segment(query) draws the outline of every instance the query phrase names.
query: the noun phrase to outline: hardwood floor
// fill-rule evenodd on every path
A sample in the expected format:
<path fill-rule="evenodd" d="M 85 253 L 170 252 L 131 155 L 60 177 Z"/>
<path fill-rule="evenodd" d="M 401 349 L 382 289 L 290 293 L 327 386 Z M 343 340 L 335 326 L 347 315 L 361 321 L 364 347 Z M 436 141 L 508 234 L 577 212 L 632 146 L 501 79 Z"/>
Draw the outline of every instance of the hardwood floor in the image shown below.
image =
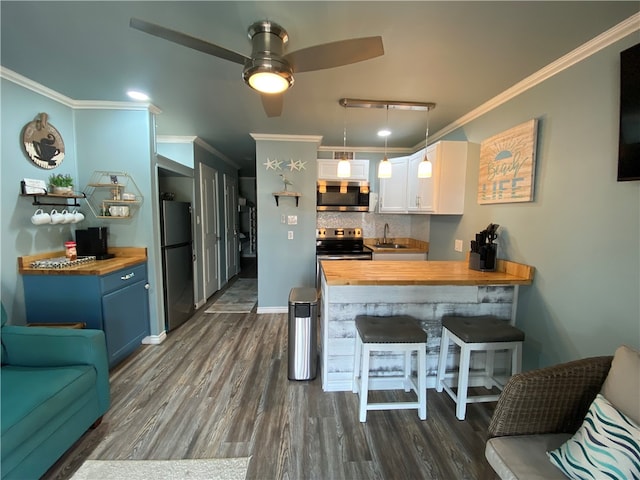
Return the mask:
<path fill-rule="evenodd" d="M 323 393 L 319 376 L 312 382 L 292 382 L 287 379 L 287 314 L 204 314 L 209 302 L 191 320 L 170 334 L 161 345 L 143 346 L 110 374 L 112 404 L 100 426 L 84 435 L 45 475 L 44 479 L 69 479 L 85 459 L 165 459 L 251 456 L 247 479 L 495 479 L 495 475 L 484 459 L 486 429 L 495 404 L 473 404 L 469 406 L 466 421 L 460 422 L 455 417 L 453 403 L 446 394 L 428 390 L 428 419 L 420 422 L 415 410 L 369 411 L 366 424 L 358 421 L 357 396 L 350 392 Z M 391 392 L 374 392 L 381 397 L 395 394 Z"/>

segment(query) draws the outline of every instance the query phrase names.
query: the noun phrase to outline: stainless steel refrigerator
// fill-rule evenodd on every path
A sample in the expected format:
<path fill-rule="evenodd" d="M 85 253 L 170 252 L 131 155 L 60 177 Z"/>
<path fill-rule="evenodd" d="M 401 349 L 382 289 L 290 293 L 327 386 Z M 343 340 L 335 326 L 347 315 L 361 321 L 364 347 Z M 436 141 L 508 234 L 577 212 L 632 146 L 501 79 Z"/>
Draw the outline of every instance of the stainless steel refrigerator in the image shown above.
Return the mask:
<path fill-rule="evenodd" d="M 173 330 L 188 320 L 194 312 L 194 281 L 193 277 L 194 261 L 192 238 L 192 221 L 191 204 L 187 202 L 169 201 L 163 200 L 161 204 L 161 245 L 164 288 L 165 327 L 167 331 Z"/>

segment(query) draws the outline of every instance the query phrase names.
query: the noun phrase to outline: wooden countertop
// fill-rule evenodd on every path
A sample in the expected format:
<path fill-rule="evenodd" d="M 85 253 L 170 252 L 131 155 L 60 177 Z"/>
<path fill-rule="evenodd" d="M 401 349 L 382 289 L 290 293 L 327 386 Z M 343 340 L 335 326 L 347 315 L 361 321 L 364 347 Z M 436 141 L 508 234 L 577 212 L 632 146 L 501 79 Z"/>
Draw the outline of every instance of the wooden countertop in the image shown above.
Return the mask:
<path fill-rule="evenodd" d="M 113 259 L 97 260 L 92 262 L 70 267 L 49 269 L 43 268 L 34 268 L 30 266 L 33 261 L 66 256 L 64 251 L 52 252 L 29 256 L 18 257 L 18 269 L 20 274 L 28 275 L 105 275 L 121 269 L 133 266 L 147 261 L 147 249 L 143 247 L 110 247 L 108 251 L 116 255 Z"/>
<path fill-rule="evenodd" d="M 534 267 L 504 260 L 498 260 L 498 269 L 493 272 L 484 272 L 469 269 L 467 261 L 378 261 L 335 260 L 331 261 L 320 261 L 328 286 L 351 285 L 447 285 L 459 286 L 488 285 L 528 285 L 532 283 L 534 274 Z"/>
<path fill-rule="evenodd" d="M 408 253 L 429 253 L 429 243 L 415 239 L 409 238 L 397 238 L 390 238 L 389 241 L 397 244 L 406 245 L 406 248 L 379 248 L 374 245 L 380 241 L 380 238 L 364 238 L 364 245 L 375 253 L 393 253 L 397 254 Z"/>

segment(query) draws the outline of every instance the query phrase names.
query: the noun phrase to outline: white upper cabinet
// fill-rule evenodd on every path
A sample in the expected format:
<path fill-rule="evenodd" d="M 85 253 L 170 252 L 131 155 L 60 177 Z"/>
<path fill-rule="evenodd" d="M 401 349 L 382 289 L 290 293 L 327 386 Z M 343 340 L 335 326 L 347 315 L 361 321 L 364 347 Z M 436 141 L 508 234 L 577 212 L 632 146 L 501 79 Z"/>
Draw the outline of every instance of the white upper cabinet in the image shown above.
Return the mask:
<path fill-rule="evenodd" d="M 358 159 L 350 160 L 351 168 L 351 175 L 347 178 L 342 178 L 337 176 L 337 167 L 339 160 L 329 159 L 318 159 L 317 162 L 318 170 L 318 174 L 317 176 L 319 180 L 340 180 L 369 181 L 369 160 L 364 160 Z"/>
<path fill-rule="evenodd" d="M 379 213 L 407 213 L 407 181 L 408 161 L 410 156 L 402 157 L 388 159 L 392 167 L 392 176 L 388 179 L 380 179 L 380 184 Z"/>
<path fill-rule="evenodd" d="M 380 179 L 380 213 L 448 214 L 463 214 L 464 206 L 467 163 L 468 159 L 479 155 L 479 145 L 466 142 L 442 141 L 428 146 L 428 157 L 433 166 L 433 174 L 431 178 L 425 179 L 419 179 L 417 175 L 418 166 L 424 155 L 424 148 L 411 156 L 392 159 L 392 179 Z"/>

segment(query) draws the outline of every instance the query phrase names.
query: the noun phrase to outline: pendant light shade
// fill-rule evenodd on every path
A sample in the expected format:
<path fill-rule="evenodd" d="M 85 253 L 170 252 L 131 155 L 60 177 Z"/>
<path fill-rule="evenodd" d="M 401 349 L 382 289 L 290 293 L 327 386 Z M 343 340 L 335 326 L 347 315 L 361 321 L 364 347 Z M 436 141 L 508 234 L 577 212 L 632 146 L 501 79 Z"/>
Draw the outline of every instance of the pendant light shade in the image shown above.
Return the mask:
<path fill-rule="evenodd" d="M 427 106 L 427 124 L 425 138 L 425 153 L 423 159 L 418 166 L 418 172 L 417 174 L 418 178 L 431 178 L 433 169 L 432 164 L 427 155 L 428 140 L 429 126 L 429 109 Z"/>
<path fill-rule="evenodd" d="M 383 160 L 379 163 L 378 168 L 378 178 L 385 178 L 387 179 L 392 177 L 392 166 L 387 156 L 387 139 L 390 132 L 388 128 L 388 112 L 389 108 L 387 104 L 386 111 L 386 122 L 385 131 L 388 132 L 384 137 L 385 141 L 385 147 Z"/>
<path fill-rule="evenodd" d="M 425 155 L 424 158 L 420 163 L 418 166 L 418 178 L 431 178 L 432 176 L 432 163 L 429 161 L 425 151 Z"/>
<path fill-rule="evenodd" d="M 351 176 L 351 167 L 350 163 L 347 159 L 343 157 L 338 163 L 337 170 L 337 176 L 341 178 L 347 178 Z"/>
<path fill-rule="evenodd" d="M 378 166 L 378 178 L 391 178 L 392 176 L 392 166 L 386 155 L 385 156 Z"/>
<path fill-rule="evenodd" d="M 343 141 L 343 152 L 342 157 L 338 163 L 337 170 L 337 176 L 340 178 L 349 178 L 351 175 L 351 165 L 349 161 L 346 156 L 346 137 L 347 133 L 346 124 L 346 113 L 347 109 L 344 106 L 344 118 Z"/>

